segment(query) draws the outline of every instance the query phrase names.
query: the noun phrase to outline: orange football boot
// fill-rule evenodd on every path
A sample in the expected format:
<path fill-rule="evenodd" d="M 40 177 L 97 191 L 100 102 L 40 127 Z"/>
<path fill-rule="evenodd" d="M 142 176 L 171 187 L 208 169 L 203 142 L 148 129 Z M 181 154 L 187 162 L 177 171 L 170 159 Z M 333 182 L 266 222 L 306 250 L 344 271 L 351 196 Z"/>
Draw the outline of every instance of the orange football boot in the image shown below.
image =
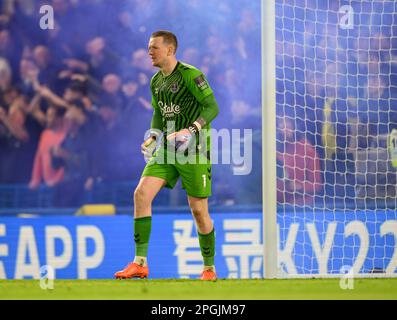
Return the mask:
<path fill-rule="evenodd" d="M 210 281 L 215 281 L 217 280 L 217 276 L 214 270 L 212 269 L 208 269 L 203 271 L 200 278 L 201 280 Z"/>
<path fill-rule="evenodd" d="M 131 262 L 122 270 L 115 273 L 114 276 L 118 279 L 140 278 L 147 278 L 148 276 L 149 271 L 147 266 L 141 266 L 135 262 Z"/>

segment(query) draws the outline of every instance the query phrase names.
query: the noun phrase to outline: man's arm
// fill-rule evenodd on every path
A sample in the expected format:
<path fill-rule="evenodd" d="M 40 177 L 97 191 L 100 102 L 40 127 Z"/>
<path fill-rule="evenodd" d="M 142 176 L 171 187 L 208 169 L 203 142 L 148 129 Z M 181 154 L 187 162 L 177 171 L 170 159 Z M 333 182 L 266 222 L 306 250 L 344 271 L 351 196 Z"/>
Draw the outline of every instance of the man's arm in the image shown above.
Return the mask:
<path fill-rule="evenodd" d="M 199 132 L 204 126 L 208 124 L 216 117 L 219 112 L 219 108 L 214 96 L 212 92 L 211 94 L 203 98 L 201 102 L 202 110 L 197 120 L 190 124 L 188 127 L 181 130 L 177 132 L 172 133 L 167 136 L 167 140 L 175 144 L 177 150 L 183 152 L 187 148 L 191 141 Z"/>
<path fill-rule="evenodd" d="M 57 106 L 64 108 L 69 108 L 69 104 L 63 99 L 50 90 L 48 87 L 42 86 L 38 89 L 38 92 L 41 96 Z"/>
<path fill-rule="evenodd" d="M 204 126 L 210 123 L 217 116 L 219 112 L 219 108 L 211 87 L 207 81 L 206 77 L 204 75 L 200 70 L 194 68 L 183 74 L 189 91 L 196 98 L 199 103 L 201 107 L 201 111 L 197 119 L 185 129 L 183 129 L 177 133 L 169 135 L 169 138 L 173 138 L 174 134 L 187 134 L 189 133 L 193 135 L 198 133 Z"/>
<path fill-rule="evenodd" d="M 161 134 L 163 125 L 161 113 L 156 100 L 152 94 L 152 105 L 154 110 L 151 122 L 151 128 L 149 132 L 149 136 L 147 139 L 145 134 L 145 141 L 141 145 L 141 151 L 144 157 L 147 162 L 152 156 L 155 150 L 156 145 L 159 138 Z"/>
<path fill-rule="evenodd" d="M 214 94 L 212 93 L 203 99 L 201 103 L 200 103 L 202 107 L 202 110 L 199 116 L 189 128 L 188 128 L 191 132 L 195 130 L 197 126 L 197 131 L 200 131 L 202 127 L 212 122 L 213 119 L 215 119 L 219 112 L 219 107 L 215 98 Z M 191 127 L 193 125 L 192 129 Z"/>
<path fill-rule="evenodd" d="M 154 97 L 152 97 L 152 105 L 154 110 L 151 122 L 151 127 L 152 129 L 156 129 L 162 131 L 162 125 L 163 127 L 162 120 L 162 116 L 156 101 Z"/>
<path fill-rule="evenodd" d="M 46 121 L 46 116 L 40 107 L 41 99 L 42 99 L 40 95 L 37 92 L 30 102 L 29 105 L 28 111 L 39 124 L 43 127 L 45 127 Z"/>
<path fill-rule="evenodd" d="M 12 135 L 17 139 L 23 142 L 27 142 L 29 139 L 29 135 L 24 126 L 25 117 L 20 108 L 16 107 L 11 107 L 9 116 L 7 115 L 4 109 L 0 106 L 0 120 L 7 128 Z"/>

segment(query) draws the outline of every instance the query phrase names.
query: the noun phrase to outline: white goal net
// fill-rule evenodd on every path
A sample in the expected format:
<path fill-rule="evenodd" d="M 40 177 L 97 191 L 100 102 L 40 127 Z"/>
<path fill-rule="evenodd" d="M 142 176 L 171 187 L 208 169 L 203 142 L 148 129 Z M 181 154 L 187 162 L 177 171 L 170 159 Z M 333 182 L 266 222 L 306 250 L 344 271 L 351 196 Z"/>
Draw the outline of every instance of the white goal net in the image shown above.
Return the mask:
<path fill-rule="evenodd" d="M 391 0 L 349 1 L 327 0 L 277 0 L 275 9 L 276 33 L 277 203 L 278 243 L 278 266 L 281 274 L 330 276 L 350 272 L 355 274 L 397 276 L 397 106 L 397 2 Z"/>

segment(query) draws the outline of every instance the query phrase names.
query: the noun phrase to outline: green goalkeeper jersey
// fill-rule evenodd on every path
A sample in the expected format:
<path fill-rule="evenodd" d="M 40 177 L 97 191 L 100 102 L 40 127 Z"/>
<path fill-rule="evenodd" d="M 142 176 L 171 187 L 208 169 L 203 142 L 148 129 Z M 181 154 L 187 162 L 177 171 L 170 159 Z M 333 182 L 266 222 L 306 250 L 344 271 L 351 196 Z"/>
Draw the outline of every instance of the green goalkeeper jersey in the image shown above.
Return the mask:
<path fill-rule="evenodd" d="M 205 98 L 213 93 L 213 92 L 202 72 L 193 66 L 180 62 L 178 62 L 174 70 L 170 75 L 166 76 L 160 71 L 155 74 L 151 80 L 152 104 L 154 108 L 154 114 L 152 122 L 152 127 L 160 130 L 169 134 L 173 132 L 181 130 L 187 127 L 197 120 L 202 110 L 201 102 Z M 202 128 L 205 129 L 210 129 L 209 123 Z"/>

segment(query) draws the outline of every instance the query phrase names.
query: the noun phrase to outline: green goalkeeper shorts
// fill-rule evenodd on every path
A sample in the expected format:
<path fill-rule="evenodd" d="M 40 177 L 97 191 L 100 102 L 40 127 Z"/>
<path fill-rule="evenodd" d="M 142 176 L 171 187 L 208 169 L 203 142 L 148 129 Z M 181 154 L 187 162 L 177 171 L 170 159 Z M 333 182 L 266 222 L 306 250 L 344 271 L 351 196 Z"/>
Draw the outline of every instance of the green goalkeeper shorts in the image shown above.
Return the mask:
<path fill-rule="evenodd" d="M 179 161 L 175 154 L 165 153 L 163 148 L 160 148 L 146 165 L 141 177 L 150 176 L 161 178 L 166 181 L 166 187 L 172 189 L 177 183 L 179 176 L 181 176 L 182 184 L 182 188 L 185 189 L 189 196 L 200 198 L 206 198 L 211 196 L 211 164 L 205 155 L 200 153 L 190 157 L 186 163 L 186 157 L 183 157 L 184 161 Z"/>

